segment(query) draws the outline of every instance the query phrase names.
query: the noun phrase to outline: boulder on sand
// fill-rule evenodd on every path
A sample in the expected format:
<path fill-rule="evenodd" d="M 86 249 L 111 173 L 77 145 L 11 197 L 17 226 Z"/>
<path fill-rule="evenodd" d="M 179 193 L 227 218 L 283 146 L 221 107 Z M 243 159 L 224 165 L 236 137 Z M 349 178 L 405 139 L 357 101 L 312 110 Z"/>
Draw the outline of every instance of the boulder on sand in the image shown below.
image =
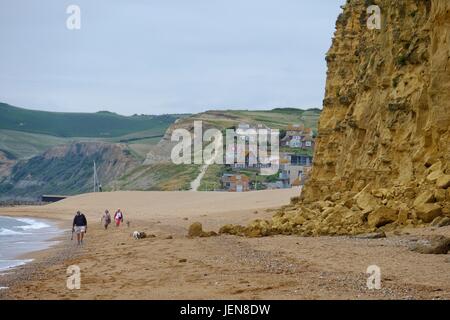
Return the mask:
<path fill-rule="evenodd" d="M 417 217 L 423 221 L 423 222 L 428 223 L 432 222 L 435 218 L 440 216 L 442 213 L 442 209 L 440 205 L 436 203 L 426 203 L 415 207 L 417 208 L 416 209 L 416 213 Z"/>
<path fill-rule="evenodd" d="M 444 236 L 438 235 L 433 236 L 429 236 L 419 240 L 412 244 L 409 248 L 412 251 L 417 252 L 423 254 L 447 254 L 450 249 L 450 239 Z"/>
<path fill-rule="evenodd" d="M 354 236 L 354 238 L 359 239 L 377 239 L 386 238 L 386 236 L 385 232 L 381 231 L 377 232 L 362 234 Z"/>
<path fill-rule="evenodd" d="M 431 226 L 440 228 L 441 227 L 449 226 L 450 224 L 450 218 L 448 217 L 444 217 L 440 216 L 440 217 L 435 218 L 431 224 Z"/>
<path fill-rule="evenodd" d="M 398 210 L 386 207 L 379 207 L 368 215 L 368 223 L 370 227 L 374 227 L 378 228 L 387 224 L 394 222 L 398 219 Z"/>
<path fill-rule="evenodd" d="M 188 235 L 191 237 L 199 237 L 202 235 L 203 231 L 202 224 L 198 222 L 195 222 L 191 224 L 188 231 Z"/>
<path fill-rule="evenodd" d="M 210 237 L 215 236 L 218 234 L 212 231 L 208 232 L 203 231 L 202 224 L 198 222 L 195 222 L 191 224 L 188 231 L 188 236 L 191 237 Z"/>

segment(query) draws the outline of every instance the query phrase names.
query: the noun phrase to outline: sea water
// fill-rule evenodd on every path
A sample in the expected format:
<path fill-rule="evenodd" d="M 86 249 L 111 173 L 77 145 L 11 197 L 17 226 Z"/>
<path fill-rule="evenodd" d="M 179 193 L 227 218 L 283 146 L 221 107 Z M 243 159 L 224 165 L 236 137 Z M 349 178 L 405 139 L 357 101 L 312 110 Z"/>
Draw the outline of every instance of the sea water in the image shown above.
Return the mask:
<path fill-rule="evenodd" d="M 19 266 L 31 261 L 31 259 L 20 259 L 19 257 L 31 252 L 42 250 L 47 248 L 56 242 L 51 240 L 63 233 L 52 223 L 45 220 L 30 218 L 17 218 L 0 216 L 0 273 L 4 272 L 9 269 Z"/>

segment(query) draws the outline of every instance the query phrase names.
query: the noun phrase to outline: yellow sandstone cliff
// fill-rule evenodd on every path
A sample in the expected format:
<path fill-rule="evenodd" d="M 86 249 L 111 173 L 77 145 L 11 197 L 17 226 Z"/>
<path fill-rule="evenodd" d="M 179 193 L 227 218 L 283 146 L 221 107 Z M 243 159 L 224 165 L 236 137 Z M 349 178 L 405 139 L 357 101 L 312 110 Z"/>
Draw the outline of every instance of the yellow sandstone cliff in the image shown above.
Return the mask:
<path fill-rule="evenodd" d="M 220 232 L 253 236 L 261 236 L 275 234 L 324 235 L 355 234 L 384 230 L 390 230 L 404 226 L 419 226 L 431 223 L 438 226 L 450 224 L 450 14 L 450 1 L 446 0 L 348 0 L 336 24 L 336 31 L 332 46 L 327 55 L 328 69 L 325 98 L 319 125 L 319 134 L 316 144 L 314 165 L 311 176 L 299 198 L 293 199 L 291 205 L 283 208 L 269 221 L 256 221 L 246 227 L 236 226 L 224 226 Z M 367 25 L 367 6 L 377 4 L 381 9 L 382 26 L 380 30 L 368 30 Z"/>

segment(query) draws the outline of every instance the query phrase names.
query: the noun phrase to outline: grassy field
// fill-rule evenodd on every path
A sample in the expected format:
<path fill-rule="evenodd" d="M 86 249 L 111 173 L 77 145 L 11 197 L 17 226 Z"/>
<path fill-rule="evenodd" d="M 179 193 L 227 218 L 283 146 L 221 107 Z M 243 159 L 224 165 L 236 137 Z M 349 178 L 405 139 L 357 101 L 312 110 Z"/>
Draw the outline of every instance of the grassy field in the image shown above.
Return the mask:
<path fill-rule="evenodd" d="M 315 133 L 317 130 L 318 120 L 320 116 L 320 109 L 310 109 L 306 110 L 291 108 L 280 108 L 278 109 L 264 111 L 233 110 L 217 111 L 209 111 L 197 114 L 184 118 L 179 122 L 178 126 L 187 128 L 192 127 L 193 121 L 203 121 L 204 125 L 222 130 L 235 127 L 242 123 L 246 123 L 255 126 L 261 124 L 273 129 L 286 129 L 288 125 L 302 123 L 307 127 L 311 127 Z"/>
<path fill-rule="evenodd" d="M 131 148 L 140 158 L 144 158 L 151 145 L 156 144 L 163 136 L 168 127 L 177 119 L 186 115 L 174 115 L 148 116 L 144 115 L 127 117 L 108 112 L 88 113 L 63 113 L 38 111 L 23 109 L 0 103 L 0 149 L 11 154 L 18 159 L 27 159 L 37 155 L 55 146 L 75 142 L 96 142 L 100 141 L 114 143 L 124 143 L 131 146 Z"/>
<path fill-rule="evenodd" d="M 131 149 L 137 153 L 138 157 L 143 159 L 152 145 L 157 144 L 161 138 L 160 136 L 149 137 L 148 131 L 145 131 L 133 134 L 133 138 L 129 138 L 129 136 L 110 138 L 95 138 L 77 137 L 65 138 L 48 135 L 23 132 L 19 131 L 0 129 L 0 150 L 9 153 L 18 159 L 27 159 L 37 155 L 55 146 L 75 142 L 98 142 L 123 143 L 128 144 Z"/>
<path fill-rule="evenodd" d="M 48 135 L 27 133 L 25 132 L 16 131 L 0 129 L 0 149 L 10 153 L 16 158 L 21 159 L 26 159 L 43 152 L 51 147 L 62 144 L 69 143 L 71 139 L 56 137 Z"/>
<path fill-rule="evenodd" d="M 107 189 L 112 190 L 128 190 L 153 191 L 157 190 L 164 191 L 190 190 L 190 182 L 196 178 L 200 171 L 200 165 L 177 165 L 170 163 L 162 163 L 160 164 L 138 166 L 110 184 Z"/>
<path fill-rule="evenodd" d="M 136 153 L 136 157 L 141 160 L 143 161 L 153 145 L 157 144 L 160 140 L 160 138 L 154 138 L 152 139 L 147 139 L 143 140 L 138 143 L 129 143 L 128 145 L 131 150 Z"/>
<path fill-rule="evenodd" d="M 226 168 L 224 165 L 220 165 L 214 164 L 215 165 L 210 165 L 207 170 L 201 181 L 198 191 L 208 191 L 220 189 L 221 187 L 220 179 L 225 172 L 226 172 Z"/>
<path fill-rule="evenodd" d="M 270 128 L 279 129 L 283 129 L 290 124 L 303 123 L 306 127 L 310 127 L 317 131 L 317 124 L 320 114 L 320 110 L 316 109 L 305 110 L 290 108 L 283 109 L 281 108 L 267 111 L 230 111 L 230 113 L 243 119 L 243 122 L 254 123 L 260 123 L 264 124 Z"/>
<path fill-rule="evenodd" d="M 146 131 L 149 136 L 162 135 L 170 124 L 171 124 L 180 116 L 176 115 L 165 115 L 155 116 L 145 115 L 123 116 L 109 112 L 85 113 L 70 113 L 38 111 L 19 108 L 4 103 L 0 103 L 0 129 L 4 129 L 32 133 L 44 134 L 63 138 L 74 137 L 110 138 L 123 136 L 138 132 Z"/>

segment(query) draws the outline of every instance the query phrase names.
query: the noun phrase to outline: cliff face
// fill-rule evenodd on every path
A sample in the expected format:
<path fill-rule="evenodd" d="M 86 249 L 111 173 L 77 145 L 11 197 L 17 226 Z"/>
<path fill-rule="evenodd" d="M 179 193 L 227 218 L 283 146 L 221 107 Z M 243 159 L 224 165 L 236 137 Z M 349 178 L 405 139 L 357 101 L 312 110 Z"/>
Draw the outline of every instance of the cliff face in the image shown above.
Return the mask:
<path fill-rule="evenodd" d="M 450 0 L 348 0 L 336 24 L 336 31 L 332 46 L 327 55 L 328 71 L 323 111 L 320 118 L 314 165 L 311 176 L 301 195 L 280 211 L 269 221 L 256 221 L 246 227 L 225 226 L 221 232 L 254 236 L 261 236 L 280 233 L 305 235 L 354 234 L 428 224 L 439 225 L 450 224 Z M 382 30 L 369 30 L 367 26 L 367 6 L 375 4 L 381 8 Z"/>
<path fill-rule="evenodd" d="M 28 160 L 18 162 L 10 171 L 9 175 L 5 178 L 0 180 L 0 200 L 16 199 L 21 200 L 36 200 L 43 194 L 63 194 L 68 195 L 92 191 L 93 186 L 93 160 L 97 165 L 98 177 L 104 188 L 107 184 L 122 175 L 130 169 L 138 165 L 138 161 L 134 158 L 128 148 L 124 145 L 99 142 L 81 142 L 53 147 L 45 152 Z"/>
<path fill-rule="evenodd" d="M 12 155 L 2 150 L 0 150 L 0 181 L 6 177 L 10 174 L 12 169 L 16 162 L 16 161 Z"/>
<path fill-rule="evenodd" d="M 413 186 L 421 183 L 428 173 L 427 168 L 439 161 L 448 165 L 450 153 L 450 2 L 445 0 L 421 1 L 385 1 L 372 1 L 379 5 L 382 11 L 382 30 L 369 30 L 366 26 L 366 1 L 349 1 L 339 19 L 333 44 L 327 56 L 328 66 L 328 76 L 323 112 L 320 119 L 318 140 L 312 179 L 305 189 L 304 196 L 305 201 L 313 201 L 337 191 L 359 191 L 370 182 L 373 188 L 405 184 Z"/>

